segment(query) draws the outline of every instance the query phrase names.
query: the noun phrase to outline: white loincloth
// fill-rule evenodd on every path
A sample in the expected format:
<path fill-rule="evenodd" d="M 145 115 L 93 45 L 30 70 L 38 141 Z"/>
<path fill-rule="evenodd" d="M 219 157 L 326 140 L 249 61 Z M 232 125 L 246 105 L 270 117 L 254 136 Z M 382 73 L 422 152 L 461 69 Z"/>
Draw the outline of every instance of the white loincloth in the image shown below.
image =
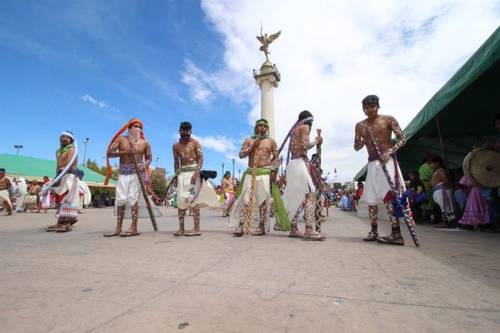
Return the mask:
<path fill-rule="evenodd" d="M 10 208 L 13 208 L 12 204 L 10 199 L 9 192 L 8 190 L 0 190 L 0 205 L 3 205 L 4 203 L 8 203 L 6 204 L 9 205 Z"/>
<path fill-rule="evenodd" d="M 196 163 L 191 165 L 187 165 L 181 167 L 177 176 L 177 196 L 176 203 L 178 209 L 186 209 L 190 208 L 195 207 L 192 203 L 193 198 L 196 184 L 191 184 L 191 180 L 193 176 L 195 171 L 182 171 L 183 168 L 196 168 Z"/>
<path fill-rule="evenodd" d="M 83 195 L 80 201 L 81 201 L 81 207 L 90 205 L 92 198 L 91 192 L 86 182 L 82 181 L 80 181 L 80 186 L 79 190 L 80 194 L 84 194 Z"/>
<path fill-rule="evenodd" d="M 378 160 L 368 162 L 367 170 L 367 174 L 363 192 L 360 200 L 364 201 L 370 206 L 375 206 L 383 202 L 387 194 L 390 190 L 390 187 L 379 160 Z M 392 157 L 386 162 L 386 167 L 391 178 L 394 184 L 396 184 L 395 179 L 395 163 Z M 402 192 L 405 188 L 401 175 L 401 171 L 396 162 L 399 178 L 399 185 Z"/>
<path fill-rule="evenodd" d="M 79 186 L 80 180 L 73 174 L 67 172 L 62 178 L 58 187 L 55 188 L 54 191 L 57 195 L 62 195 L 66 193 L 64 197 L 61 202 L 61 209 L 59 215 L 59 220 L 72 219 L 78 219 L 78 211 L 80 203 L 79 198 Z"/>
<path fill-rule="evenodd" d="M 245 208 L 245 204 L 249 204 L 251 195 L 250 190 L 252 179 L 252 174 L 246 174 L 243 181 L 241 193 L 240 194 L 234 203 L 230 211 L 229 223 L 229 227 L 238 227 L 240 223 L 240 210 Z M 263 202 L 267 202 L 267 207 L 269 210 L 272 197 L 270 183 L 270 175 L 257 175 L 255 179 L 255 188 L 254 192 L 255 194 L 254 203 L 252 209 L 252 213 L 259 213 L 259 207 Z M 266 220 L 268 215 L 266 214 Z"/>
<path fill-rule="evenodd" d="M 306 194 L 317 191 L 309 173 L 306 163 L 303 159 L 299 158 L 297 159 L 292 159 L 289 163 L 286 169 L 286 175 L 287 183 L 282 197 L 284 205 L 288 215 L 289 221 L 293 221 L 292 220 L 304 202 Z"/>

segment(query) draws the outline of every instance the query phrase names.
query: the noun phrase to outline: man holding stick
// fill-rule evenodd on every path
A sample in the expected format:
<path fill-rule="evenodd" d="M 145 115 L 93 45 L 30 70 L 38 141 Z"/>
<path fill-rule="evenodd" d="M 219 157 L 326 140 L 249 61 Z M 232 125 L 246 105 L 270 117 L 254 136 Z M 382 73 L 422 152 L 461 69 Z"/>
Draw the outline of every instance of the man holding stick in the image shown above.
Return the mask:
<path fill-rule="evenodd" d="M 107 154 L 107 176 L 105 182 L 107 184 L 111 175 L 111 168 L 109 162 L 109 158 L 119 157 L 119 175 L 116 187 L 116 192 L 115 207 L 117 218 L 117 224 L 114 231 L 103 236 L 107 237 L 119 236 L 122 237 L 139 236 L 137 226 L 139 214 L 139 205 L 141 190 L 141 183 L 138 177 L 138 173 L 147 180 L 149 167 L 152 159 L 151 147 L 144 137 L 143 130 L 143 124 L 138 118 L 132 119 L 116 133 L 108 147 Z M 130 227 L 126 232 L 122 232 L 123 221 L 126 211 L 126 206 L 131 207 L 131 217 L 132 221 Z M 122 135 L 127 129 L 128 131 L 127 135 Z"/>
<path fill-rule="evenodd" d="M 298 119 L 291 132 L 289 148 L 291 155 L 291 160 L 287 166 L 286 172 L 287 184 L 283 195 L 283 199 L 289 217 L 292 221 L 289 237 L 296 238 L 302 238 L 306 240 L 323 241 L 326 237 L 316 230 L 315 219 L 315 214 L 316 192 L 317 186 L 322 186 L 320 179 L 313 179 L 311 172 L 311 168 L 309 160 L 307 156 L 307 151 L 312 148 L 322 144 L 322 139 L 319 135 L 310 143 L 309 138 L 313 120 L 312 114 L 309 111 L 305 110 L 299 114 Z M 298 230 L 297 224 L 299 209 L 304 206 L 305 233 L 301 234 Z"/>
<path fill-rule="evenodd" d="M 404 245 L 404 240 L 401 233 L 399 219 L 395 214 L 393 207 L 393 203 L 394 196 L 391 192 L 391 188 L 387 178 L 384 173 L 383 164 L 385 164 L 389 175 L 397 191 L 401 194 L 404 190 L 404 184 L 399 166 L 395 157 L 395 153 L 405 144 L 406 140 L 405 136 L 398 123 L 394 117 L 385 115 L 378 115 L 379 105 L 379 100 L 377 96 L 373 95 L 369 95 L 362 100 L 363 110 L 367 118 L 356 124 L 355 133 L 354 149 L 357 151 L 366 146 L 368 153 L 368 164 L 366 181 L 361 199 L 368 204 L 370 223 L 371 221 L 371 230 L 364 241 L 377 241 L 385 244 Z M 378 215 L 378 204 L 383 202 L 385 204 L 391 224 L 391 234 L 384 237 L 379 237 L 377 221 Z M 395 144 L 391 140 L 391 134 L 394 133 L 397 140 Z"/>
<path fill-rule="evenodd" d="M 249 232 L 253 219 L 252 212 L 254 207 L 258 207 L 259 213 L 259 225 L 251 234 L 257 236 L 265 235 L 266 229 L 267 212 L 272 200 L 276 208 L 276 212 L 275 216 L 279 224 L 284 228 L 288 228 L 288 223 L 286 219 L 286 213 L 283 206 L 278 188 L 275 183 L 277 173 L 280 161 L 278 157 L 276 142 L 268 136 L 269 126 L 268 121 L 264 119 L 258 119 L 255 125 L 254 135 L 244 141 L 239 154 L 240 158 L 248 157 L 248 168 L 244 174 L 236 194 L 237 199 L 231 209 L 230 218 L 230 226 L 236 227 L 233 233 L 234 236 L 239 237 L 243 235 L 245 231 Z"/>

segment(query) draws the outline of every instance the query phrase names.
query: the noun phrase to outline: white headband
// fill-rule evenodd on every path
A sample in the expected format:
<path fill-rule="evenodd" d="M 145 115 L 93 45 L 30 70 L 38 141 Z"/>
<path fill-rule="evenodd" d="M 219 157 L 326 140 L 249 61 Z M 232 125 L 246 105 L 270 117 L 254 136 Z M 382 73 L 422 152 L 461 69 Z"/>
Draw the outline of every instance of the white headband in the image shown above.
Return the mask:
<path fill-rule="evenodd" d="M 67 131 L 63 131 L 61 134 L 61 136 L 65 136 L 70 137 L 73 141 L 75 140 L 74 136 L 71 132 Z"/>

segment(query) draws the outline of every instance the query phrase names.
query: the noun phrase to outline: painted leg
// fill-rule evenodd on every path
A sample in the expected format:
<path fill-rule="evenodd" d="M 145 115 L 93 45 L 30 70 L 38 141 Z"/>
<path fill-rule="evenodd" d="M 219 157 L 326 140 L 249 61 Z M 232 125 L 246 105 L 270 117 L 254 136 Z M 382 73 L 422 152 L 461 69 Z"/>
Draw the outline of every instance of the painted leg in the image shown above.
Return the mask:
<path fill-rule="evenodd" d="M 238 237 L 239 237 L 243 236 L 244 232 L 244 225 L 248 219 L 249 208 L 248 205 L 244 204 L 240 211 L 240 221 L 239 225 L 233 232 L 233 236 Z"/>
<path fill-rule="evenodd" d="M 304 209 L 305 231 L 304 235 L 303 240 L 317 241 L 321 241 L 325 240 L 325 236 L 322 234 L 317 232 L 315 224 L 316 221 L 315 216 L 315 206 L 316 202 L 314 193 L 307 193 L 306 198 Z"/>
<path fill-rule="evenodd" d="M 120 234 L 122 231 L 123 220 L 126 206 L 124 205 L 122 206 L 118 206 L 117 209 L 117 222 L 115 230 L 113 232 L 102 235 L 105 237 L 112 237 L 120 235 Z"/>
<path fill-rule="evenodd" d="M 371 222 L 371 230 L 368 235 L 362 240 L 366 241 L 376 241 L 378 237 L 378 226 L 377 222 L 378 216 L 378 208 L 375 204 L 375 206 L 368 206 L 370 222 Z"/>
<path fill-rule="evenodd" d="M 259 207 L 259 225 L 254 231 L 252 234 L 258 236 L 265 235 L 265 225 L 267 209 L 267 204 L 265 200 Z"/>
<path fill-rule="evenodd" d="M 185 231 L 184 227 L 184 223 L 186 210 L 184 209 L 178 209 L 178 213 L 179 227 L 178 231 L 174 233 L 174 236 L 183 236 Z"/>
<path fill-rule="evenodd" d="M 379 237 L 377 240 L 379 243 L 395 245 L 404 245 L 404 239 L 402 236 L 400 228 L 399 218 L 395 217 L 391 201 L 386 201 L 385 204 L 387 211 L 388 216 L 391 223 L 391 234 L 383 237 Z"/>
<path fill-rule="evenodd" d="M 183 235 L 187 236 L 199 236 L 201 235 L 200 228 L 200 207 L 198 206 L 193 208 L 192 208 L 194 224 L 194 228 Z"/>
<path fill-rule="evenodd" d="M 137 236 L 140 234 L 137 230 L 138 218 L 139 206 L 137 201 L 131 208 L 131 216 L 132 220 L 131 224 L 129 228 L 126 232 L 120 234 L 120 237 L 126 237 Z"/>
<path fill-rule="evenodd" d="M 288 237 L 293 238 L 302 238 L 303 236 L 303 234 L 299 232 L 297 223 L 300 209 L 299 209 L 293 218 L 291 222 L 291 227 L 290 232 Z"/>

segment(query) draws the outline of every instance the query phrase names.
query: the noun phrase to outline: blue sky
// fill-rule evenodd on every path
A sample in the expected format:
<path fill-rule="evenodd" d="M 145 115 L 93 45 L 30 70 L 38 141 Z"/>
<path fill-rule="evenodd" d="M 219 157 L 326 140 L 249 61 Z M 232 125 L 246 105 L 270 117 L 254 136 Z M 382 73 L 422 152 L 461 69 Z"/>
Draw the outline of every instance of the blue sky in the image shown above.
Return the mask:
<path fill-rule="evenodd" d="M 83 157 L 82 139 L 90 137 L 86 156 L 102 164 L 105 148 L 112 135 L 130 118 L 138 117 L 145 122 L 145 133 L 152 146 L 155 157 L 159 157 L 158 165 L 172 170 L 171 146 L 180 122 L 186 120 L 193 122 L 193 132 L 200 137 L 212 136 L 218 133 L 231 137 L 250 130 L 245 116 L 250 107 L 248 103 L 239 102 L 220 96 L 210 105 L 192 102 L 189 87 L 181 82 L 187 59 L 193 59 L 206 70 L 214 71 L 223 65 L 217 61 L 222 57 L 222 45 L 218 36 L 204 16 L 198 1 L 183 1 L 126 1 L 83 1 L 26 1 L 20 6 L 20 1 L 1 1 L 0 6 L 1 20 L 0 35 L 0 104 L 5 125 L 0 146 L 0 152 L 14 153 L 14 144 L 23 144 L 22 155 L 52 158 L 57 147 L 59 133 L 67 129 L 72 130 L 79 140 Z M 217 169 L 227 157 L 212 149 L 205 149 L 206 168 Z"/>
<path fill-rule="evenodd" d="M 323 168 L 328 172 L 339 171 L 334 180 L 349 180 L 366 162 L 366 151 L 353 151 L 354 125 L 363 118 L 360 100 L 366 95 L 375 93 L 381 97 L 381 114 L 393 114 L 404 128 L 432 96 L 500 25 L 500 0 L 436 0 L 432 1 L 392 0 L 369 1 L 277 0 L 79 1 L 25 1 L 3 0 L 0 4 L 0 107 L 4 123 L 0 148 L 0 153 L 15 153 L 14 144 L 23 144 L 22 155 L 53 159 L 60 131 L 72 130 L 80 141 L 89 136 L 87 157 L 103 165 L 106 145 L 114 133 L 130 118 L 138 117 L 145 122 L 145 132 L 160 166 L 172 171 L 171 146 L 175 140 L 179 123 L 186 120 L 193 122 L 193 131 L 203 145 L 206 159 L 205 168 L 220 171 L 222 162 L 228 167 L 236 156 L 243 139 L 252 132 L 252 123 L 260 116 L 260 92 L 252 76 L 252 69 L 258 68 L 264 59 L 256 39 L 262 25 L 265 32 L 272 33 L 281 30 L 282 34 L 271 46 L 271 60 L 280 70 L 283 79 L 274 93 L 277 141 L 281 141 L 301 110 L 308 109 L 315 115 L 314 133 L 317 126 L 323 129 Z M 236 170 L 244 167 L 245 161 L 237 161 Z"/>

